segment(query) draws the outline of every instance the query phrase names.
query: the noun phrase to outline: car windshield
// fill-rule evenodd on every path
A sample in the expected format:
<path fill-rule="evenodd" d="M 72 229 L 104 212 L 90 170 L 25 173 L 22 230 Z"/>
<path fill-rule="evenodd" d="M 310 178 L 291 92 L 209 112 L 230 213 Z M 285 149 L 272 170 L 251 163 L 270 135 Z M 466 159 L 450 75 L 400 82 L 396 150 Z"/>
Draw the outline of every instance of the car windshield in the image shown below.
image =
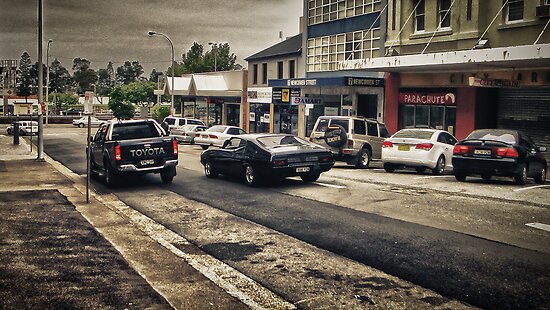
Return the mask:
<path fill-rule="evenodd" d="M 206 131 L 211 132 L 224 132 L 226 128 L 226 126 L 213 126 L 206 130 Z"/>
<path fill-rule="evenodd" d="M 270 136 L 260 137 L 256 139 L 260 144 L 269 149 L 284 146 L 299 146 L 308 144 L 307 142 L 297 137 L 290 135 L 279 135 L 275 136 Z"/>
<path fill-rule="evenodd" d="M 391 138 L 405 138 L 424 139 L 428 140 L 432 137 L 433 133 L 432 131 L 420 130 L 402 130 L 398 132 L 394 134 L 395 135 Z"/>
<path fill-rule="evenodd" d="M 112 136 L 112 140 L 120 140 L 139 139 L 146 138 L 159 137 L 160 134 L 155 126 L 152 122 L 137 122 L 133 123 L 117 123 L 113 125 Z"/>
<path fill-rule="evenodd" d="M 496 130 L 478 130 L 471 133 L 465 140 L 487 140 L 503 142 L 509 144 L 516 144 L 518 139 L 517 133 L 512 131 Z"/>

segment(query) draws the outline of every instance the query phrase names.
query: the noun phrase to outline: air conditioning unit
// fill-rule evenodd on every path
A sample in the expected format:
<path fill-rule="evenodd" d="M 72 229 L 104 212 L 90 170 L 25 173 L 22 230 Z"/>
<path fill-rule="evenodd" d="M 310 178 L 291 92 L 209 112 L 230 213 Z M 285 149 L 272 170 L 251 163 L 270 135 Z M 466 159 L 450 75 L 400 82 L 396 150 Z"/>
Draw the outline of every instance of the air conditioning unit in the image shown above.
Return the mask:
<path fill-rule="evenodd" d="M 550 5 L 546 4 L 547 5 L 541 5 L 536 7 L 536 16 L 540 18 L 549 18 L 550 16 Z"/>

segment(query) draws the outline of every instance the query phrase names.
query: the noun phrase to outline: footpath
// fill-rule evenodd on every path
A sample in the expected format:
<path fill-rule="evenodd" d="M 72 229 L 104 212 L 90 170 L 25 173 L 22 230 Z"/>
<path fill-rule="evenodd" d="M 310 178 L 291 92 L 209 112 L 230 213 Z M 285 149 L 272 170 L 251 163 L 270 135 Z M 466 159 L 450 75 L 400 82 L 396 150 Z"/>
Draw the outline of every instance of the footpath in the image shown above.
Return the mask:
<path fill-rule="evenodd" d="M 86 192 L 82 180 L 72 178 L 63 171 L 64 167 L 45 156 L 46 160 L 38 160 L 35 147 L 31 150 L 29 142 L 21 137 L 19 145 L 13 145 L 13 137 L 0 133 L 0 309 L 64 309 L 68 308 L 101 309 L 244 309 L 249 307 L 219 287 L 183 260 L 154 240 L 106 203 L 92 194 L 90 204 L 86 203 Z M 110 194 L 111 203 L 116 203 L 116 197 Z"/>

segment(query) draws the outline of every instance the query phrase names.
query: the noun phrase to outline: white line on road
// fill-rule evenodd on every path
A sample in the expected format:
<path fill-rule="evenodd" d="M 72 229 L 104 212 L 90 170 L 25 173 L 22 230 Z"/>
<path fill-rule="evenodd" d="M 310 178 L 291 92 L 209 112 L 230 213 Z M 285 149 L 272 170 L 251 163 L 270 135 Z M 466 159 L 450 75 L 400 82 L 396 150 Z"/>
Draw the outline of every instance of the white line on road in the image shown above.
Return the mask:
<path fill-rule="evenodd" d="M 550 225 L 541 223 L 528 223 L 524 225 L 542 230 L 549 231 L 550 233 Z"/>
<path fill-rule="evenodd" d="M 527 190 L 539 188 L 544 187 L 550 187 L 550 185 L 539 185 L 535 186 L 527 187 L 515 189 L 514 192 L 522 191 Z"/>
<path fill-rule="evenodd" d="M 453 175 L 432 175 L 430 176 L 416 177 L 413 179 L 421 179 L 438 178 L 443 178 L 450 177 Z"/>
<path fill-rule="evenodd" d="M 347 187 L 346 186 L 336 185 L 326 183 L 318 182 L 314 182 L 315 184 L 327 187 L 335 188 L 339 189 L 343 189 Z"/>

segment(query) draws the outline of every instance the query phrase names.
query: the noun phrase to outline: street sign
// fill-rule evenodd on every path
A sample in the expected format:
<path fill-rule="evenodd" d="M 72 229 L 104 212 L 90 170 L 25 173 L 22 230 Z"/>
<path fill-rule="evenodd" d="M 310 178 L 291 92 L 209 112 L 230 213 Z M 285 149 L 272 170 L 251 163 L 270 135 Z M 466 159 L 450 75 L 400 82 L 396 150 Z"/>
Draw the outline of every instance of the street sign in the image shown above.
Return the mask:
<path fill-rule="evenodd" d="M 84 114 L 91 114 L 93 111 L 93 103 L 94 93 L 91 91 L 87 91 L 85 92 L 84 103 Z"/>

